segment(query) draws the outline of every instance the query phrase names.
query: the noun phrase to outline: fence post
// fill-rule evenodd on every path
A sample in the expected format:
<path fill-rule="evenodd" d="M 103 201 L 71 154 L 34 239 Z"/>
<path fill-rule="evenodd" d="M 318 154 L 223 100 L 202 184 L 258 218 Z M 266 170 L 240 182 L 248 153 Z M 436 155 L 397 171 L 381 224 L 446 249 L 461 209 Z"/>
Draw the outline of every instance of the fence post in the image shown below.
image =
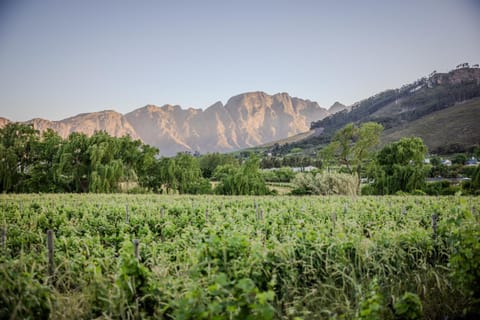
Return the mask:
<path fill-rule="evenodd" d="M 133 241 L 134 249 L 134 254 L 136 259 L 139 260 L 139 241 L 138 239 L 134 239 Z"/>
<path fill-rule="evenodd" d="M 1 241 L 1 246 L 4 253 L 6 253 L 7 247 L 7 228 L 5 227 L 2 228 Z"/>
<path fill-rule="evenodd" d="M 332 225 L 332 230 L 335 230 L 336 226 L 336 224 L 337 216 L 335 210 L 334 213 L 333 211 L 331 215 Z"/>
<path fill-rule="evenodd" d="M 54 242 L 53 235 L 54 235 L 52 230 L 47 230 L 47 245 L 48 265 L 48 272 L 51 277 L 52 275 L 53 277 L 55 268 L 54 261 Z"/>
<path fill-rule="evenodd" d="M 432 222 L 433 236 L 436 237 L 437 233 L 437 228 L 438 216 L 436 213 L 432 215 Z"/>

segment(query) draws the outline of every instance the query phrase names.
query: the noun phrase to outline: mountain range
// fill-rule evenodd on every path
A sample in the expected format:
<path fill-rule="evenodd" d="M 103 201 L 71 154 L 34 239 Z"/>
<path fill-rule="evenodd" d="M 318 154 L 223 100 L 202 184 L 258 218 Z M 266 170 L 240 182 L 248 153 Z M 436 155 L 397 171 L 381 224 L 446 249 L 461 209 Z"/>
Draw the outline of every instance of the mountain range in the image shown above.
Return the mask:
<path fill-rule="evenodd" d="M 225 105 L 219 101 L 204 110 L 195 108 L 183 109 L 177 105 L 166 105 L 160 106 L 148 105 L 126 114 L 121 114 L 112 110 L 81 114 L 58 121 L 53 121 L 37 118 L 27 121 L 40 131 L 50 128 L 58 132 L 65 139 L 71 132 L 80 132 L 90 135 L 97 131 L 103 130 L 114 136 L 130 135 L 133 139 L 139 139 L 148 144 L 159 148 L 161 155 L 170 156 L 182 151 L 199 152 L 225 152 L 250 147 L 285 138 L 308 130 L 312 122 L 331 114 L 315 102 L 289 96 L 286 92 L 270 95 L 263 92 L 250 92 L 231 97 Z M 0 118 L 0 127 L 10 121 L 4 118 Z"/>
<path fill-rule="evenodd" d="M 349 106 L 336 102 L 327 110 L 314 101 L 292 97 L 286 93 L 268 94 L 264 92 L 250 92 L 237 95 L 229 99 L 225 105 L 218 101 L 204 110 L 192 108 L 184 109 L 177 105 L 148 105 L 126 114 L 121 114 L 112 110 L 81 114 L 58 121 L 53 121 L 37 118 L 27 121 L 40 131 L 50 128 L 56 131 L 65 139 L 71 132 L 81 132 L 89 135 L 102 130 L 114 136 L 128 135 L 160 149 L 160 155 L 170 156 L 182 151 L 199 152 L 226 152 L 263 145 L 288 144 L 295 146 L 315 146 L 326 142 L 336 130 L 351 122 L 358 123 L 374 121 L 382 124 L 386 128 L 381 140 L 385 143 L 404 136 L 415 135 L 423 138 L 431 151 L 448 152 L 460 151 L 479 145 L 480 141 L 480 68 L 462 67 L 446 73 L 434 73 L 396 89 L 387 90 Z M 9 123 L 8 119 L 0 118 L 0 128 Z"/>

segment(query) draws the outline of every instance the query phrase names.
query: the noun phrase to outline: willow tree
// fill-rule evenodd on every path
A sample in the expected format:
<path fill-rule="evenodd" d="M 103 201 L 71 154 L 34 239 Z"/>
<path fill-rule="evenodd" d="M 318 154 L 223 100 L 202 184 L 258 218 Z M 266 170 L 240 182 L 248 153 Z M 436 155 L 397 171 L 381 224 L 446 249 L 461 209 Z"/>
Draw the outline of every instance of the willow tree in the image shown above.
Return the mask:
<path fill-rule="evenodd" d="M 70 134 L 68 138 L 59 150 L 60 154 L 56 176 L 57 183 L 61 185 L 67 192 L 88 192 L 89 187 L 90 158 L 87 152 L 89 145 L 89 138 L 84 134 L 75 132 Z"/>
<path fill-rule="evenodd" d="M 105 132 L 96 132 L 90 139 L 89 146 L 87 150 L 90 160 L 89 185 L 88 187 L 90 192 L 105 193 L 116 191 L 119 189 L 119 182 L 124 173 L 124 165 L 119 153 L 121 149 L 119 139 L 111 137 Z"/>
<path fill-rule="evenodd" d="M 428 173 L 428 169 L 424 163 L 424 159 L 427 152 L 427 148 L 421 138 L 417 137 L 403 138 L 396 142 L 386 145 L 377 155 L 373 170 L 371 175 L 374 180 L 373 187 L 376 194 L 392 194 L 400 191 L 407 192 L 411 192 L 417 189 L 422 189 L 425 183 L 425 179 Z"/>
<path fill-rule="evenodd" d="M 220 182 L 214 191 L 219 194 L 232 195 L 264 195 L 270 193 L 266 185 L 263 177 L 259 170 L 260 166 L 260 161 L 257 157 L 251 156 L 239 167 L 228 165 L 218 167 L 214 175 L 219 178 Z"/>
<path fill-rule="evenodd" d="M 0 130 L 0 191 L 5 192 L 26 192 L 26 182 L 30 176 L 29 170 L 35 159 L 34 145 L 38 142 L 38 131 L 34 129 L 32 125 L 28 125 L 17 123 L 10 123 Z"/>

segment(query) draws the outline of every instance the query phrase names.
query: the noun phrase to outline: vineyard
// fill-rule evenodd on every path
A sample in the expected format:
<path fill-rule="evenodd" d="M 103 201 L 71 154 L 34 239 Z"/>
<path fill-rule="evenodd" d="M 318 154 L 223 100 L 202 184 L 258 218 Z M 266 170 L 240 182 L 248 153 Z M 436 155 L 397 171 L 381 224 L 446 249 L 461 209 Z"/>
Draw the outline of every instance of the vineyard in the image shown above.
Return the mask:
<path fill-rule="evenodd" d="M 0 200 L 0 319 L 80 319 L 93 318 L 136 319 L 142 318 L 171 319 L 437 319 L 473 318 L 479 315 L 480 291 L 480 197 L 256 197 L 58 194 L 54 195 L 1 195 Z"/>

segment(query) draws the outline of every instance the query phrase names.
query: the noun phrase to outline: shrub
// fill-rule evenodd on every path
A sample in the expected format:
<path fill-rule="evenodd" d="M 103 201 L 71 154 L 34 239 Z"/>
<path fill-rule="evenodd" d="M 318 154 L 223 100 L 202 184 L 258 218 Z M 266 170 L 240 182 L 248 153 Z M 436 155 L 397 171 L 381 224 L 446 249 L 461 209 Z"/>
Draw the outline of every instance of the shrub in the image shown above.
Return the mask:
<path fill-rule="evenodd" d="M 423 309 L 421 301 L 419 297 L 415 294 L 410 292 L 406 292 L 399 300 L 395 302 L 394 307 L 395 314 L 395 318 L 401 320 L 415 320 L 423 318 Z"/>
<path fill-rule="evenodd" d="M 344 173 L 335 173 L 325 172 L 316 174 L 310 173 L 301 173 L 297 175 L 293 181 L 295 188 L 291 193 L 296 195 L 303 194 L 328 195 L 354 195 L 358 194 L 358 176 Z"/>

